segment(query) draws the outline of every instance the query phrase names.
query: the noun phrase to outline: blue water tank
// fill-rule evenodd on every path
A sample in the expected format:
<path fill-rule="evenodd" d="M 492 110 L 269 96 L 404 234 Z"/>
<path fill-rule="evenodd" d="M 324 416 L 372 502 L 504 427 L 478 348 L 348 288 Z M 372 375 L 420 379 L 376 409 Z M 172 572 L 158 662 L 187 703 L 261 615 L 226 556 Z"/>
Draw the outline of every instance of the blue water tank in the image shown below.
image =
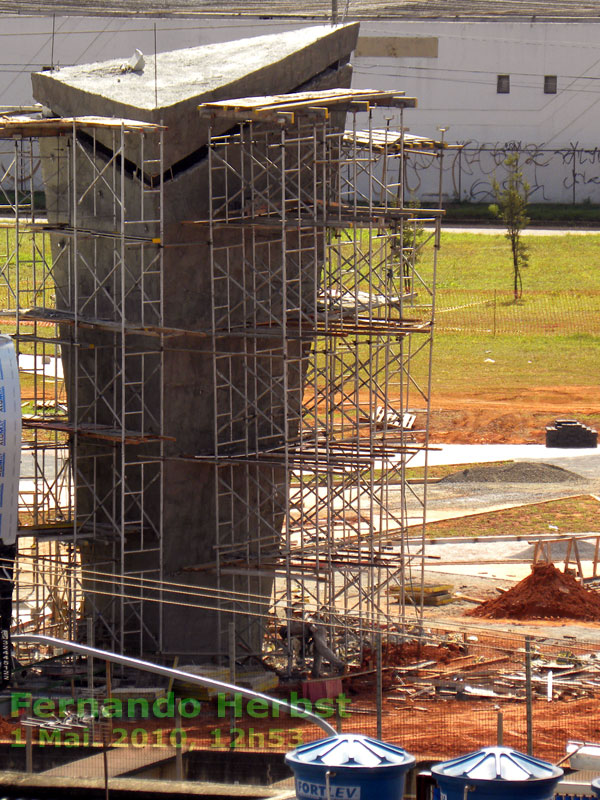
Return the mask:
<path fill-rule="evenodd" d="M 297 799 L 305 800 L 391 800 L 402 800 L 406 773 L 415 763 L 415 758 L 401 748 L 363 735 L 345 734 L 324 739 L 301 746 L 286 755 L 285 760 L 294 772 Z"/>
<path fill-rule="evenodd" d="M 487 747 L 475 752 L 435 765 L 430 769 L 440 788 L 441 800 L 494 800 L 500 797 L 506 798 L 509 792 L 512 800 L 547 800 L 552 797 L 554 789 L 563 775 L 563 770 L 549 763 L 505 747 Z"/>

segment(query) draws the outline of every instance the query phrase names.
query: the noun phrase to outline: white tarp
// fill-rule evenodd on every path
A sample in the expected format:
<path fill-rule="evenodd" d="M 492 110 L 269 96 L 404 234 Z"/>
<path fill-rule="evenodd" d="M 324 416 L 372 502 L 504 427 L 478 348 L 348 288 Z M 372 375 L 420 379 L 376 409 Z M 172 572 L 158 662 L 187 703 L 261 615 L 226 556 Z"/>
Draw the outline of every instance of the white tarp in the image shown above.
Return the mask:
<path fill-rule="evenodd" d="M 18 497 L 21 451 L 21 405 L 19 375 L 15 350 L 11 337 L 0 334 L 0 542 L 6 545 L 14 544 L 16 540 L 18 520 Z"/>

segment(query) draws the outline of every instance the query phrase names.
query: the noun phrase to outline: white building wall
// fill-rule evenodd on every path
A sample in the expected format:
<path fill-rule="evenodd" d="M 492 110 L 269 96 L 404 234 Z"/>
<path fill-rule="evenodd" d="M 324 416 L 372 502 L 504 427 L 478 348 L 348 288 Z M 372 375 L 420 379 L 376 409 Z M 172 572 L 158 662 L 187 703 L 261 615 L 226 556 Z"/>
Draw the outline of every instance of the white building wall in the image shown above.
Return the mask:
<path fill-rule="evenodd" d="M 471 23 L 449 22 L 381 22 L 361 25 L 361 36 L 439 36 L 439 54 L 437 58 L 360 58 L 355 63 L 356 86 L 367 85 L 376 75 L 382 86 L 400 86 L 419 98 L 419 127 L 428 135 L 433 135 L 439 125 L 451 126 L 453 139 L 471 139 L 480 142 L 503 142 L 511 140 L 542 143 L 555 148 L 576 141 L 585 147 L 597 144 L 600 118 L 600 52 L 598 48 L 599 24 L 586 23 L 484 22 Z M 496 79 L 499 74 L 510 74 L 510 94 L 496 94 Z M 543 94 L 544 75 L 556 75 L 558 79 L 558 94 Z"/>
<path fill-rule="evenodd" d="M 419 108 L 406 114 L 407 125 L 415 133 L 438 136 L 440 127 L 448 128 L 446 139 L 485 148 L 482 153 L 465 150 L 460 158 L 447 157 L 447 194 L 475 200 L 488 200 L 491 176 L 500 169 L 505 150 L 516 146 L 527 151 L 526 170 L 535 199 L 571 202 L 575 184 L 575 199 L 600 201 L 600 149 L 600 55 L 597 42 L 600 24 L 589 21 L 576 23 L 420 21 L 386 20 L 361 23 L 361 40 L 375 46 L 376 57 L 356 55 L 353 61 L 355 69 L 354 86 L 361 88 L 397 88 L 418 97 Z M 0 67 L 4 79 L 0 84 L 0 105 L 27 104 L 32 101 L 29 73 L 52 63 L 59 66 L 131 56 L 135 47 L 152 54 L 155 47 L 161 51 L 298 28 L 305 25 L 284 20 L 220 19 L 172 19 L 79 17 L 3 16 L 0 31 Z M 437 56 L 401 55 L 407 51 L 406 41 L 437 39 Z M 410 176 L 416 195 L 432 195 L 434 184 L 422 170 Z M 510 74 L 510 94 L 498 94 L 495 86 L 498 74 Z M 544 75 L 557 75 L 558 94 L 543 94 Z M 577 148 L 588 152 L 573 154 Z"/>
<path fill-rule="evenodd" d="M 469 144 L 461 157 L 447 158 L 448 174 L 445 183 L 446 194 L 472 200 L 489 200 L 493 174 L 501 180 L 505 152 L 515 148 L 525 151 L 522 162 L 535 201 L 600 201 L 600 52 L 598 48 L 599 24 L 588 21 L 584 23 L 386 21 L 362 24 L 361 37 L 438 37 L 438 58 L 397 57 L 355 58 L 354 86 L 400 87 L 418 98 L 418 112 L 407 116 L 408 124 L 416 133 L 439 137 L 439 127 L 445 127 L 447 140 Z M 433 195 L 433 183 L 413 174 L 412 181 L 417 194 Z M 510 75 L 510 94 L 497 94 L 497 75 Z M 557 94 L 544 94 L 544 75 L 557 75 Z M 484 146 L 482 153 L 471 151 Z"/>

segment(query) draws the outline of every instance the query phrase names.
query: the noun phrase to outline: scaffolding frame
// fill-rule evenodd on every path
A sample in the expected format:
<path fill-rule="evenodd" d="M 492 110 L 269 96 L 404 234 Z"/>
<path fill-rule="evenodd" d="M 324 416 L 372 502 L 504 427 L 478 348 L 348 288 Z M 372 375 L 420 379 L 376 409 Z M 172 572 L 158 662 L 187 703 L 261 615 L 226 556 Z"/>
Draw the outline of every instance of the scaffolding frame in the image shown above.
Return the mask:
<path fill-rule="evenodd" d="M 18 629 L 82 639 L 82 617 L 94 618 L 94 639 L 118 651 L 163 653 L 161 602 L 183 601 L 218 610 L 218 652 L 225 661 L 263 652 L 256 639 L 284 656 L 288 673 L 294 671 L 293 627 L 298 621 L 322 624 L 333 650 L 349 659 L 386 624 L 403 629 L 422 625 L 426 481 L 419 489 L 406 480 L 406 470 L 417 453 L 427 453 L 436 263 L 442 211 L 414 207 L 405 196 L 404 168 L 411 151 L 439 157 L 441 172 L 444 144 L 405 134 L 404 111 L 416 102 L 397 93 L 340 91 L 207 105 L 200 110 L 222 132 L 224 119 L 236 124 L 235 133 L 211 135 L 208 149 L 209 215 L 192 223 L 209 243 L 211 303 L 209 330 L 166 329 L 163 313 L 163 180 L 162 129 L 119 119 L 16 120 L 0 129 L 0 146 L 6 150 L 0 187 L 14 220 L 15 242 L 7 224 L 0 276 L 4 313 L 12 320 L 22 370 L 29 357 L 33 389 L 24 425 L 28 453 L 21 483 L 21 549 L 17 582 Z M 214 563 L 189 566 L 190 571 L 215 573 L 216 587 L 185 590 L 163 580 L 163 464 L 171 457 L 212 464 L 215 502 Z M 168 336 L 188 334 L 212 364 L 212 447 L 205 452 L 174 455 L 165 451 L 163 355 Z M 35 183 L 41 164 L 56 196 L 47 221 L 35 209 Z M 376 107 L 388 108 L 385 129 L 374 126 Z M 423 270 L 420 255 L 432 245 L 434 266 Z M 159 608 L 158 636 L 145 622 Z M 131 218 L 130 192 L 137 191 L 139 214 Z M 408 527 L 421 534 L 420 544 L 409 543 Z M 140 167 L 132 172 L 128 153 L 137 153 Z M 146 397 L 159 386 L 158 407 Z M 424 424 L 412 427 L 417 411 Z"/>
<path fill-rule="evenodd" d="M 269 624 L 270 648 L 281 649 L 282 639 L 291 642 L 296 621 L 323 624 L 333 648 L 350 658 L 384 625 L 419 626 L 422 620 L 426 481 L 418 492 L 404 474 L 417 452 L 427 452 L 436 259 L 440 241 L 440 209 L 416 209 L 404 196 L 404 167 L 410 150 L 441 156 L 445 144 L 404 134 L 404 108 L 414 106 L 414 99 L 377 93 L 358 98 L 346 91 L 314 93 L 309 98 L 240 100 L 199 107 L 217 124 L 237 113 L 241 128 L 234 134 L 212 137 L 209 153 L 210 215 L 196 224 L 208 227 L 211 266 L 214 423 L 213 452 L 195 457 L 214 463 L 216 515 L 215 547 L 222 640 L 234 619 L 246 616 L 246 631 L 256 624 L 259 577 L 274 582 Z M 251 649 L 238 620 L 232 659 Z M 418 260 L 427 244 L 434 245 L 433 269 L 425 275 Z M 373 106 L 389 107 L 386 129 L 375 129 Z M 415 409 L 424 413 L 421 431 L 412 430 Z M 409 544 L 408 525 L 420 532 L 420 545 Z M 294 669 L 292 647 L 287 648 L 287 673 Z M 412 366 L 418 357 L 424 360 L 418 380 Z M 351 125 L 344 131 L 343 118 L 348 111 Z"/>
<path fill-rule="evenodd" d="M 147 392 L 162 382 L 162 318 L 163 284 L 162 256 L 163 214 L 162 128 L 125 120 L 94 118 L 43 119 L 37 114 L 22 115 L 17 108 L 0 125 L 0 195 L 7 216 L 0 266 L 1 309 L 9 332 L 13 333 L 21 372 L 31 374 L 22 379 L 24 418 L 23 460 L 20 485 L 20 524 L 15 591 L 18 629 L 78 639 L 86 635 L 78 628 L 85 616 L 95 619 L 94 636 L 117 650 L 148 651 L 147 604 L 156 602 L 156 591 L 147 594 L 143 581 L 162 580 L 162 514 L 150 515 L 146 510 L 148 492 L 162 496 L 163 433 L 162 402 L 148 404 Z M 36 198 L 43 170 L 49 204 L 48 219 L 42 218 Z M 140 155 L 140 170 L 131 175 L 126 155 L 133 146 Z M 82 558 L 81 549 L 104 548 L 103 558 Z M 131 192 L 138 192 L 137 216 L 129 212 Z M 101 474 L 110 476 L 107 483 L 94 480 Z M 117 365 L 110 375 L 107 362 Z M 160 649 L 160 635 L 153 646 Z"/>

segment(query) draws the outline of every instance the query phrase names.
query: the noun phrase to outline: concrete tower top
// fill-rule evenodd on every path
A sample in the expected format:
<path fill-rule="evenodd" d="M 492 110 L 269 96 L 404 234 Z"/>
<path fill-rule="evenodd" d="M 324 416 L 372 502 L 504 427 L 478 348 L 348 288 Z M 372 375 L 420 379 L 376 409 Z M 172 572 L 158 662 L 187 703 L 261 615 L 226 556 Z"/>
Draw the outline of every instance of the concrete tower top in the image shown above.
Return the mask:
<path fill-rule="evenodd" d="M 327 25 L 209 45 L 144 56 L 145 63 L 142 70 L 123 70 L 131 53 L 124 54 L 122 59 L 62 68 L 54 72 L 34 73 L 32 77 L 35 98 L 43 102 L 52 101 L 51 109 L 61 115 L 74 113 L 132 117 L 148 119 L 147 112 L 164 111 L 190 99 L 194 102 L 292 91 L 340 61 L 347 60 L 355 45 L 358 33 L 358 23 L 335 27 Z M 118 107 L 128 110 L 121 113 L 115 113 Z"/>
<path fill-rule="evenodd" d="M 125 54 L 123 59 L 63 68 L 54 72 L 33 73 L 32 78 L 34 98 L 58 116 L 92 115 L 132 119 L 166 125 L 168 129 L 165 139 L 165 165 L 169 166 L 194 153 L 208 141 L 208 123 L 199 119 L 197 105 L 202 102 L 257 95 L 283 94 L 304 89 L 318 89 L 349 85 L 350 75 L 340 76 L 340 68 L 347 63 L 357 41 L 359 25 L 355 23 L 341 26 L 316 26 L 298 30 L 162 53 L 155 56 L 145 56 L 143 69 L 129 70 L 123 67 L 132 53 Z"/>

